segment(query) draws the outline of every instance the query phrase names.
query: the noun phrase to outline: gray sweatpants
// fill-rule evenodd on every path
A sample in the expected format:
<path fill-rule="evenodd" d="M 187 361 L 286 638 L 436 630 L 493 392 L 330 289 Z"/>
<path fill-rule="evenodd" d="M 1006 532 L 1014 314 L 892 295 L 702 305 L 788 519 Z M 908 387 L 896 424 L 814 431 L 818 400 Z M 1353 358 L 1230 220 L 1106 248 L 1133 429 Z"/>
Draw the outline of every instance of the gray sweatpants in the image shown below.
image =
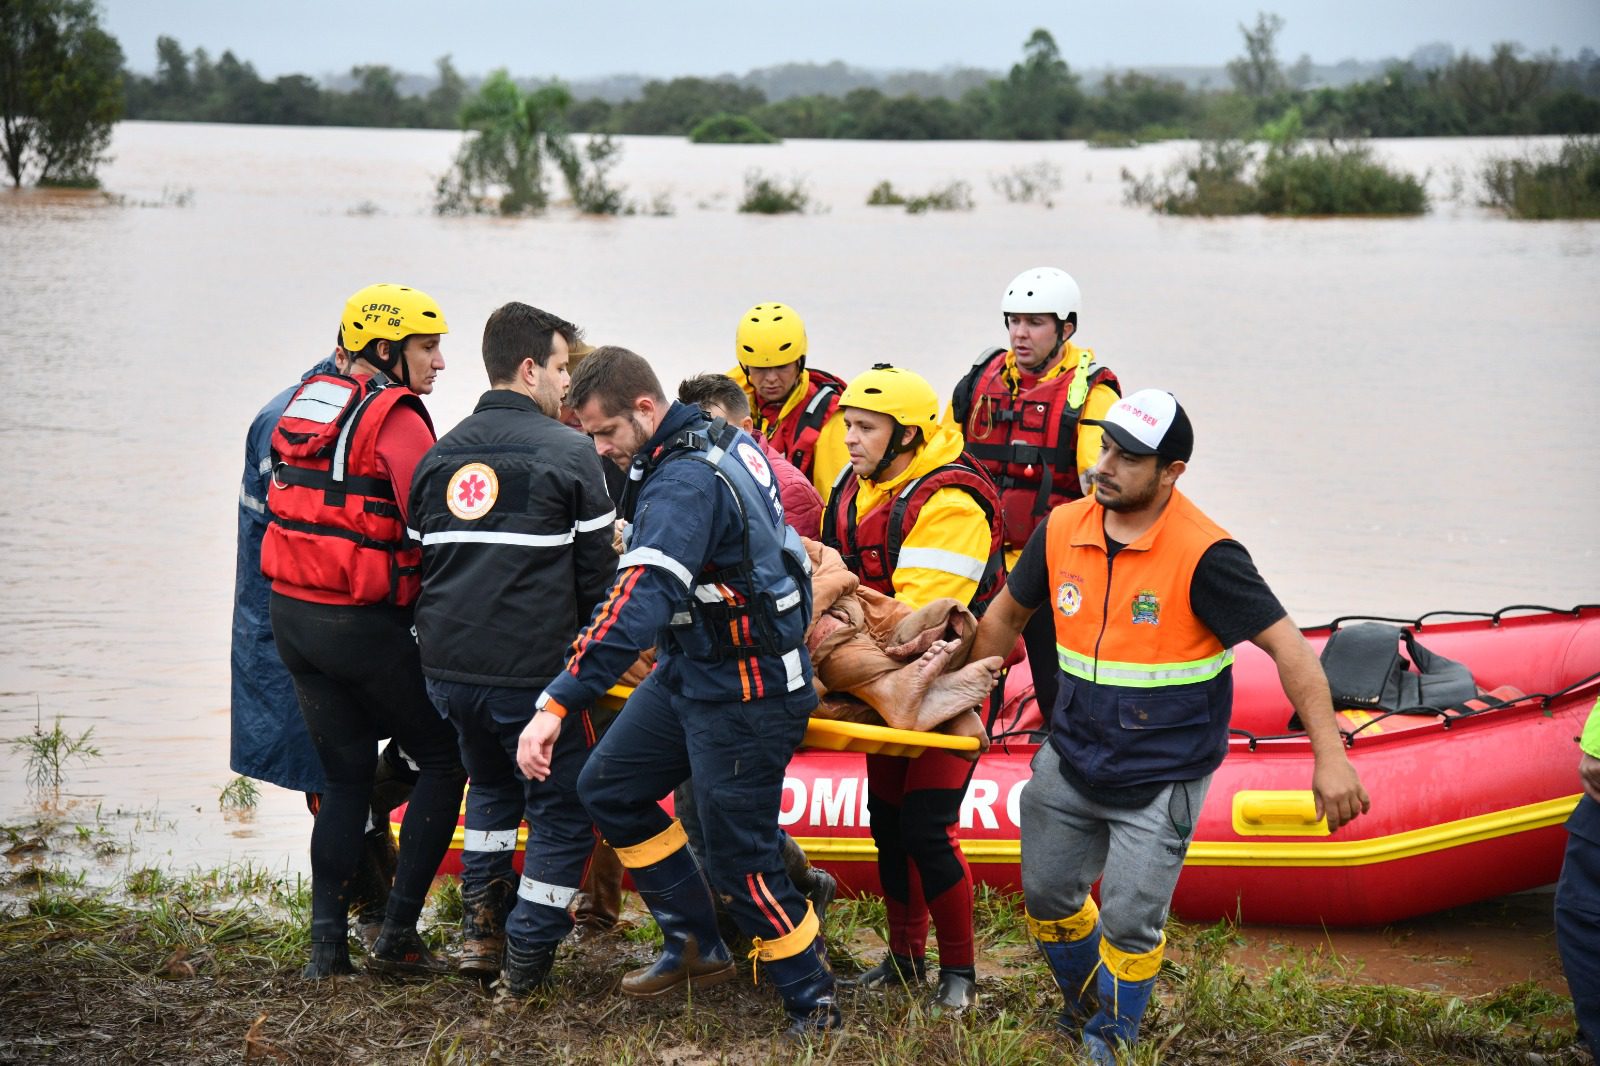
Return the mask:
<path fill-rule="evenodd" d="M 1102 932 L 1119 950 L 1137 955 L 1158 946 L 1174 889 L 1211 777 L 1171 784 L 1145 807 L 1123 808 L 1096 803 L 1071 786 L 1059 771 L 1059 755 L 1047 741 L 1032 759 L 1032 776 L 1021 795 L 1021 855 L 1023 888 L 1028 913 L 1041 922 L 1066 918 L 1081 910 L 1092 884 L 1103 875 L 1100 898 Z"/>

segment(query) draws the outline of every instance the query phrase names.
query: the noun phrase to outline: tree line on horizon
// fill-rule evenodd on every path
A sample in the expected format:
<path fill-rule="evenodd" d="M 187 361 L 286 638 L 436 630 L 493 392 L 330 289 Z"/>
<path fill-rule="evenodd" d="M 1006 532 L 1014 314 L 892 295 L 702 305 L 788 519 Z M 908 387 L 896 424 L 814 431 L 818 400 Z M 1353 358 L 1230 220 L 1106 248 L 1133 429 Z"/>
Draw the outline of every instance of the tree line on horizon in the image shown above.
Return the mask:
<path fill-rule="evenodd" d="M 577 99 L 560 81 L 518 81 L 502 68 L 474 87 L 442 56 L 434 85 L 422 95 L 403 91 L 407 77 L 381 63 L 352 67 L 348 89 L 329 88 L 302 74 L 266 80 L 230 50 L 214 61 L 203 48 L 189 52 L 169 35 L 157 39 L 157 70 L 152 77 L 129 71 L 119 43 L 100 26 L 95 0 L 8 0 L 0 6 L 0 157 L 12 182 L 93 187 L 116 121 L 122 118 L 260 124 L 454 128 L 481 135 L 498 130 L 521 150 L 545 137 L 576 198 L 601 210 L 622 209 L 603 177 L 618 155 L 611 134 L 689 135 L 693 140 L 768 143 L 786 137 L 905 140 L 972 139 L 1045 141 L 1082 138 L 1103 145 L 1176 138 L 1260 140 L 1264 129 L 1291 116 L 1304 137 L 1351 140 L 1374 136 L 1600 134 L 1600 59 L 1591 48 L 1566 61 L 1555 53 L 1528 55 L 1517 44 L 1496 44 L 1489 57 L 1453 56 L 1436 65 L 1397 62 L 1382 77 L 1340 86 L 1306 87 L 1307 56 L 1286 72 L 1275 51 L 1283 19 L 1262 12 L 1253 27 L 1241 25 L 1245 53 L 1226 65 L 1231 87 L 1215 91 L 1137 72 L 1108 75 L 1087 90 L 1047 29 L 1034 30 L 1012 68 L 953 95 L 889 94 L 871 87 L 770 100 L 762 90 L 730 78 L 678 78 L 646 82 L 634 100 Z M 485 159 L 466 159 L 465 181 L 447 201 L 477 203 L 483 192 Z M 569 133 L 594 134 L 581 155 L 564 147 Z M 538 209 L 538 185 L 516 200 Z"/>
<path fill-rule="evenodd" d="M 730 78 L 685 77 L 648 81 L 632 100 L 573 99 L 564 121 L 574 131 L 613 134 L 689 135 L 706 120 L 738 115 L 775 137 L 907 140 L 1146 140 L 1237 135 L 1298 107 L 1308 134 L 1335 137 L 1583 134 L 1600 132 L 1600 57 L 1587 48 L 1575 58 L 1528 54 L 1515 43 L 1498 44 L 1486 59 L 1464 53 L 1434 67 L 1396 61 L 1382 76 L 1341 87 L 1301 88 L 1277 57 L 1274 42 L 1283 20 L 1264 13 L 1253 27 L 1241 26 L 1246 54 L 1228 64 L 1228 89 L 1192 89 L 1181 82 L 1128 70 L 1086 87 L 1064 58 L 1048 30 L 1035 29 L 1009 73 L 965 90 L 959 97 L 886 93 L 874 87 L 769 100 L 762 90 Z M 380 64 L 352 67 L 348 90 L 328 89 L 304 74 L 266 80 L 230 50 L 214 60 L 202 47 L 188 53 L 175 38 L 158 38 L 156 72 L 149 76 L 123 69 L 127 118 L 179 121 L 456 129 L 473 91 L 447 55 L 438 60 L 434 86 L 420 96 L 402 92 L 403 74 Z M 531 90 L 549 83 L 518 80 Z"/>

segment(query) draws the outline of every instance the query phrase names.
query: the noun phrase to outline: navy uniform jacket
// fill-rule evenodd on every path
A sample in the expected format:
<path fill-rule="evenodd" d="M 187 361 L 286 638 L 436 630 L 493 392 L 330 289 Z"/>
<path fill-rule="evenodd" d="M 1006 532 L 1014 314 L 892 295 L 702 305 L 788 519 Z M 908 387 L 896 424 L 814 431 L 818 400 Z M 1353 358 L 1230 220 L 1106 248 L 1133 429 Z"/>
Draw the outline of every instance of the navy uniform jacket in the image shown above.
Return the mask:
<path fill-rule="evenodd" d="M 614 510 L 598 455 L 588 438 L 544 414 L 530 397 L 509 389 L 491 389 L 481 397 L 473 413 L 438 441 L 420 461 L 413 477 L 409 511 L 412 534 L 423 546 L 422 588 L 414 613 L 424 675 L 464 684 L 540 689 L 562 668 L 563 652 L 610 588 L 618 565 L 613 543 Z"/>
<path fill-rule="evenodd" d="M 277 653 L 270 622 L 270 583 L 260 570 L 261 545 L 269 520 L 266 503 L 271 463 L 271 433 L 299 385 L 294 385 L 277 395 L 257 413 L 247 434 L 244 469 L 239 495 L 236 579 L 231 652 L 231 736 L 230 767 L 236 773 L 298 791 L 321 792 L 325 785 L 322 768 L 304 725 L 291 678 Z M 337 372 L 331 355 L 302 375 L 302 381 L 315 374 Z"/>
<path fill-rule="evenodd" d="M 789 706 L 815 706 L 811 664 L 804 644 L 782 656 L 763 655 L 714 661 L 676 654 L 665 637 L 666 626 L 701 575 L 734 566 L 743 560 L 745 539 L 738 505 L 710 465 L 681 457 L 649 470 L 641 483 L 615 585 L 568 653 L 564 670 L 549 684 L 540 700 L 553 699 L 567 709 L 588 707 L 629 668 L 643 648 L 659 647 L 656 672 L 669 689 L 688 698 L 710 702 L 748 702 L 767 699 L 797 701 Z M 645 469 L 645 461 L 686 429 L 704 427 L 707 420 L 698 408 L 674 401 L 656 433 L 635 458 L 635 473 Z"/>

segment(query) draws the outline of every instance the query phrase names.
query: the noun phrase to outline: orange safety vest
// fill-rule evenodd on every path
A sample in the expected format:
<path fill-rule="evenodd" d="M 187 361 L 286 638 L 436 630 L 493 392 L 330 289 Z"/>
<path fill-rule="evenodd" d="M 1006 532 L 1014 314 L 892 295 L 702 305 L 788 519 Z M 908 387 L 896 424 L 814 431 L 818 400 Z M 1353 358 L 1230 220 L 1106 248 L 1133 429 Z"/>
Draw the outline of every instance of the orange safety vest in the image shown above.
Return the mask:
<path fill-rule="evenodd" d="M 1050 717 L 1050 742 L 1084 781 L 1103 788 L 1197 779 L 1219 766 L 1225 754 L 1232 703 L 1232 653 L 1192 612 L 1189 584 L 1205 550 L 1230 536 L 1175 489 L 1153 527 L 1111 557 L 1104 542 L 1104 508 L 1090 497 L 1056 509 L 1049 518 L 1046 547 L 1051 611 L 1056 635 L 1060 690 Z"/>
<path fill-rule="evenodd" d="M 1004 374 L 1007 350 L 996 348 L 983 353 L 953 392 L 952 413 L 964 432 L 968 452 L 983 464 L 1001 492 L 1007 549 L 1021 549 L 1055 506 L 1083 497 L 1077 473 L 1077 434 L 1081 407 L 1071 407 L 1068 394 L 1077 372 L 1076 367 L 1014 393 Z M 1116 374 L 1096 364 L 1090 366 L 1085 399 L 1096 385 L 1105 384 L 1121 394 Z"/>
<path fill-rule="evenodd" d="M 384 421 L 402 403 L 417 410 L 432 431 L 432 424 L 420 399 L 406 387 L 365 377 L 322 374 L 308 378 L 292 398 L 272 433 L 273 470 L 267 499 L 271 519 L 262 544 L 262 570 L 278 593 L 318 603 L 412 605 L 420 592 L 421 547 L 407 535 L 392 483 L 379 466 L 376 441 Z"/>

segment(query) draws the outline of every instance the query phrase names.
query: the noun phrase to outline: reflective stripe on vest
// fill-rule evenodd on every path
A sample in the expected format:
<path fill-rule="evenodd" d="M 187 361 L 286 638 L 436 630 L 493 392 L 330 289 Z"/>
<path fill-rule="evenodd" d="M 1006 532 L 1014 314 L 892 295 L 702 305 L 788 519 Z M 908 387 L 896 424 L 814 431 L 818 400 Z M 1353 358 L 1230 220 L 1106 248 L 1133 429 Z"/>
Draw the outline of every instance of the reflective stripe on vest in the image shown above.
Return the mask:
<path fill-rule="evenodd" d="M 1156 688 L 1190 684 L 1215 678 L 1234 661 L 1233 649 L 1227 649 L 1215 656 L 1195 661 L 1153 664 L 1128 663 L 1094 659 L 1071 651 L 1057 644 L 1058 663 L 1062 671 L 1073 677 L 1113 687 Z"/>
<path fill-rule="evenodd" d="M 848 465 L 840 472 L 824 511 L 820 540 L 840 553 L 847 567 L 868 587 L 890 596 L 896 595 L 892 574 L 901 567 L 935 570 L 978 582 L 969 606 L 979 616 L 1003 584 L 1005 577 L 999 497 L 983 469 L 964 452 L 959 458 L 914 478 L 858 521 L 855 501 L 860 482 Z M 959 488 L 977 502 L 990 523 L 990 558 L 977 559 L 944 549 L 900 546 L 914 527 L 924 506 L 938 492 L 946 488 Z"/>

